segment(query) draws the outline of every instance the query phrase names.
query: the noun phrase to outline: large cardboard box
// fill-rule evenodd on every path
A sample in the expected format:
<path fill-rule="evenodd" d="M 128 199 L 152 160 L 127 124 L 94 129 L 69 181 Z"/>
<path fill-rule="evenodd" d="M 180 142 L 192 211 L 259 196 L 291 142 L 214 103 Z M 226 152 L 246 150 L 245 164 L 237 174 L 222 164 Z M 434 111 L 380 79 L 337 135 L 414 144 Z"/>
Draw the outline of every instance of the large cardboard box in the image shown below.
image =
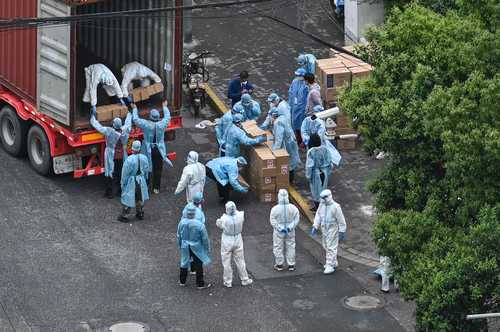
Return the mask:
<path fill-rule="evenodd" d="M 358 67 L 349 68 L 352 74 L 352 80 L 359 79 L 366 79 L 370 77 L 371 75 L 371 69 L 370 69 L 367 67 L 362 66 L 358 66 Z"/>
<path fill-rule="evenodd" d="M 269 137 L 269 135 L 273 135 L 269 131 L 265 131 L 259 128 L 255 120 L 249 120 L 242 123 L 242 128 L 248 136 L 254 138 L 265 135 L 265 136 Z"/>
<path fill-rule="evenodd" d="M 96 110 L 96 116 L 97 120 L 101 122 L 106 122 L 111 121 L 116 117 L 120 117 L 120 118 L 124 117 L 121 115 L 125 114 L 125 117 L 128 112 L 128 110 L 126 106 L 119 104 L 109 104 L 111 105 L 106 105 L 97 107 Z"/>
<path fill-rule="evenodd" d="M 284 149 L 281 149 L 277 150 L 271 151 L 276 158 L 277 170 L 277 176 L 280 175 L 287 175 L 288 177 L 289 171 L 289 156 L 288 152 Z"/>
<path fill-rule="evenodd" d="M 280 189 L 286 189 L 288 190 L 290 184 L 289 181 L 289 174 L 278 174 L 280 175 L 276 176 L 276 187 L 277 191 Z"/>
<path fill-rule="evenodd" d="M 356 138 L 343 138 L 345 139 L 338 138 L 336 142 L 337 144 L 337 149 L 343 151 L 349 150 L 353 150 L 357 148 L 358 143 L 358 139 Z"/>
<path fill-rule="evenodd" d="M 258 177 L 272 177 L 276 175 L 277 171 L 276 158 L 271 151 L 266 145 L 261 146 L 256 146 L 251 150 L 250 157 L 250 162 L 249 167 L 252 167 L 251 172 L 260 176 Z"/>
<path fill-rule="evenodd" d="M 355 129 L 351 128 L 341 128 L 337 127 L 336 129 L 335 127 L 335 132 L 336 136 L 344 135 L 357 134 L 357 131 Z"/>
<path fill-rule="evenodd" d="M 146 88 L 148 92 L 149 96 L 149 97 L 156 94 L 160 93 L 164 91 L 164 87 L 162 83 L 161 82 L 159 83 L 155 83 L 147 87 Z"/>
<path fill-rule="evenodd" d="M 268 185 L 263 187 L 256 191 L 257 194 L 259 198 L 259 201 L 267 203 L 272 203 L 277 201 L 276 185 Z"/>
<path fill-rule="evenodd" d="M 130 91 L 130 95 L 132 96 L 134 102 L 137 102 L 149 99 L 150 95 L 148 90 L 147 87 L 138 87 L 136 88 L 135 88 Z"/>
<path fill-rule="evenodd" d="M 352 128 L 352 118 L 348 115 L 342 112 L 341 112 L 336 115 L 336 119 L 335 121 L 338 129 L 339 128 Z"/>
<path fill-rule="evenodd" d="M 251 170 L 250 175 L 250 183 L 252 183 L 252 186 L 256 188 L 260 188 L 263 186 L 276 184 L 276 177 L 260 177 L 257 173 L 253 173 Z"/>
<path fill-rule="evenodd" d="M 122 118 L 126 117 L 128 113 L 128 109 L 127 106 L 119 104 L 117 104 L 115 108 L 112 109 L 113 117 L 114 118 Z"/>

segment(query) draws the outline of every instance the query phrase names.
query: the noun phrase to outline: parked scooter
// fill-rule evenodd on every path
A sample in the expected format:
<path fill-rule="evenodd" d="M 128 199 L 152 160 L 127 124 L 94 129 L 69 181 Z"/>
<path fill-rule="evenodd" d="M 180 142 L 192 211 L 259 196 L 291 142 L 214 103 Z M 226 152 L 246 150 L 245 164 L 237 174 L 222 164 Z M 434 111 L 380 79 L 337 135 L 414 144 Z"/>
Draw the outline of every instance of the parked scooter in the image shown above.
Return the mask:
<path fill-rule="evenodd" d="M 187 56 L 183 66 L 183 83 L 185 83 L 189 91 L 190 99 L 190 103 L 193 109 L 195 117 L 198 117 L 200 110 L 206 106 L 206 98 L 205 83 L 209 81 L 210 76 L 208 71 L 206 68 L 206 59 L 210 52 L 206 51 L 202 51 L 201 54 L 192 53 Z"/>

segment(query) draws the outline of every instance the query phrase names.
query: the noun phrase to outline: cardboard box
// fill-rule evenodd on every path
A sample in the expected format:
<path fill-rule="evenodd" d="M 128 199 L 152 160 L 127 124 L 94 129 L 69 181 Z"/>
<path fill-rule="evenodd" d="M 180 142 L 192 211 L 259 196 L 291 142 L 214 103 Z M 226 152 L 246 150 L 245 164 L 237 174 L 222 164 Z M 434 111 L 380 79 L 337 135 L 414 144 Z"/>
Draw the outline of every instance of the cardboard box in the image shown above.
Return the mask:
<path fill-rule="evenodd" d="M 277 176 L 282 175 L 288 175 L 289 173 L 289 156 L 288 152 L 284 149 L 278 149 L 280 150 L 276 150 L 272 151 L 274 156 L 276 157 L 277 171 Z"/>
<path fill-rule="evenodd" d="M 363 66 L 359 66 L 357 67 L 349 68 L 352 74 L 352 80 L 359 79 L 368 79 L 371 75 L 371 70 L 368 68 Z"/>
<path fill-rule="evenodd" d="M 105 122 L 112 121 L 113 119 L 113 114 L 112 109 L 111 109 L 106 106 L 99 106 L 101 107 L 97 107 L 96 113 L 96 117 L 97 121 L 101 122 Z"/>
<path fill-rule="evenodd" d="M 337 124 L 337 128 L 352 128 L 352 118 L 348 115 L 342 112 L 341 112 L 336 115 L 335 123 Z"/>
<path fill-rule="evenodd" d="M 272 203 L 277 201 L 276 185 L 268 185 L 261 188 L 257 191 L 256 192 L 259 198 L 259 201 L 268 203 Z"/>
<path fill-rule="evenodd" d="M 268 147 L 264 145 L 265 146 L 256 146 L 251 150 L 249 167 L 252 167 L 251 173 L 260 175 L 258 177 L 271 177 L 276 175 L 277 171 L 276 158 Z"/>
<path fill-rule="evenodd" d="M 113 117 L 114 118 L 124 118 L 128 114 L 128 110 L 127 106 L 119 104 L 114 105 L 112 106 L 117 106 L 112 109 Z"/>
<path fill-rule="evenodd" d="M 342 139 L 338 138 L 336 144 L 337 142 L 337 149 L 345 151 L 346 150 L 354 150 L 357 148 L 357 144 L 358 140 L 359 139 L 355 138 Z"/>
<path fill-rule="evenodd" d="M 160 93 L 164 91 L 164 87 L 162 83 L 161 82 L 159 83 L 155 83 L 147 87 L 148 92 L 149 96 L 151 96 Z"/>
<path fill-rule="evenodd" d="M 349 86 L 351 83 L 351 72 L 346 68 L 332 68 L 324 71 L 324 75 L 325 75 L 324 79 L 321 83 L 321 85 L 324 89 L 328 89 L 335 88 L 343 86 Z"/>
<path fill-rule="evenodd" d="M 336 101 L 338 97 L 340 94 L 340 89 L 336 88 L 333 88 L 329 89 L 324 89 L 321 91 L 322 97 L 326 102 Z"/>
<path fill-rule="evenodd" d="M 134 102 L 137 102 L 149 99 L 150 95 L 148 88 L 149 87 L 138 87 L 136 88 L 135 88 L 130 91 L 130 95 L 132 96 Z"/>
<path fill-rule="evenodd" d="M 253 173 L 250 173 L 250 183 L 251 181 L 253 187 L 258 188 L 260 188 L 267 185 L 276 185 L 276 177 L 261 177 L 257 174 Z"/>
<path fill-rule="evenodd" d="M 279 174 L 276 178 L 276 188 L 277 190 L 282 189 L 286 189 L 288 190 L 290 184 L 289 183 L 289 174 Z"/>
<path fill-rule="evenodd" d="M 357 134 L 357 131 L 355 129 L 351 128 L 342 128 L 336 127 L 335 130 L 336 136 L 345 135 L 353 134 Z"/>

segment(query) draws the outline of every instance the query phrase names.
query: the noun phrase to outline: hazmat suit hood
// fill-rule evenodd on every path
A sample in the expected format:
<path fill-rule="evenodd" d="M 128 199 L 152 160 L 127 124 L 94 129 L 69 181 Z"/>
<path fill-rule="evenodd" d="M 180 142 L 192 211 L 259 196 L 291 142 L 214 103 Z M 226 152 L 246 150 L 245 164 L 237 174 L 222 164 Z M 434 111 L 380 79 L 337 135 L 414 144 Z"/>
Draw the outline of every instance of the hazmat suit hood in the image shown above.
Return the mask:
<path fill-rule="evenodd" d="M 246 166 L 247 164 L 247 162 L 245 158 L 240 156 L 240 157 L 237 158 L 237 162 L 239 165 Z"/>
<path fill-rule="evenodd" d="M 199 157 L 198 153 L 194 151 L 190 151 L 188 154 L 187 160 L 187 164 L 194 164 L 198 162 L 198 157 Z"/>
<path fill-rule="evenodd" d="M 289 204 L 289 197 L 288 192 L 284 189 L 280 189 L 278 193 L 278 203 L 284 205 L 285 205 Z"/>
<path fill-rule="evenodd" d="M 325 189 L 320 193 L 320 197 L 321 203 L 323 203 L 327 205 L 332 205 L 333 203 L 333 199 L 331 191 L 329 189 Z"/>
<path fill-rule="evenodd" d="M 122 127 L 122 120 L 119 118 L 114 118 L 113 123 L 113 128 L 117 130 L 121 129 Z"/>
<path fill-rule="evenodd" d="M 225 204 L 226 214 L 231 216 L 235 215 L 237 211 L 235 203 L 232 201 L 230 201 Z"/>
<path fill-rule="evenodd" d="M 154 109 L 152 109 L 150 113 L 150 119 L 154 121 L 158 121 L 160 118 L 160 114 L 158 110 Z"/>

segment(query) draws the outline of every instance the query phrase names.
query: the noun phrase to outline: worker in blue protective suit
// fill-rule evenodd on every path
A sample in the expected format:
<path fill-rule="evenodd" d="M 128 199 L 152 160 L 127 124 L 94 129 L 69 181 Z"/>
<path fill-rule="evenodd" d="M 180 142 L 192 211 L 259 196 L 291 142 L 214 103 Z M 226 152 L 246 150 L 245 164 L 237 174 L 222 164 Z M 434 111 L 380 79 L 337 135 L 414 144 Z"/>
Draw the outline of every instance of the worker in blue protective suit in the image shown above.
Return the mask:
<path fill-rule="evenodd" d="M 307 101 L 308 92 L 308 88 L 304 80 L 304 76 L 306 73 L 305 69 L 299 67 L 295 72 L 295 77 L 290 86 L 288 93 L 288 103 L 291 107 L 292 127 L 294 129 L 297 141 L 299 145 L 302 145 L 302 140 L 300 131 L 302 123 L 305 117 L 305 112 Z"/>
<path fill-rule="evenodd" d="M 165 130 L 169 124 L 171 119 L 170 112 L 167 106 L 168 102 L 165 100 L 162 105 L 163 107 L 163 119 L 160 119 L 160 112 L 153 108 L 150 112 L 150 120 L 140 119 L 136 105 L 132 103 L 133 113 L 133 123 L 143 131 L 144 137 L 142 151 L 143 154 L 147 156 L 150 166 L 149 172 L 152 173 L 152 186 L 154 194 L 158 194 L 160 190 L 162 170 L 163 170 L 163 162 L 167 163 L 170 167 L 174 167 L 169 159 L 168 160 L 166 145 L 164 138 L 165 134 Z"/>
<path fill-rule="evenodd" d="M 274 107 L 269 110 L 265 120 L 260 126 L 259 124 L 259 128 L 263 130 L 272 130 L 272 127 L 275 120 L 278 116 L 278 109 Z"/>
<path fill-rule="evenodd" d="M 186 204 L 185 208 L 183 209 L 182 216 L 185 217 L 187 216 L 187 210 L 189 206 L 194 206 L 196 209 L 196 213 L 195 218 L 201 222 L 205 224 L 205 215 L 202 209 L 202 204 L 204 200 L 202 192 L 196 192 L 193 197 L 193 201 Z"/>
<path fill-rule="evenodd" d="M 233 125 L 228 128 L 225 135 L 224 139 L 225 145 L 225 156 L 230 157 L 236 158 L 241 155 L 240 150 L 240 144 L 249 146 L 258 144 L 266 141 L 268 139 L 265 135 L 258 137 L 254 139 L 247 136 L 247 135 L 241 127 L 241 122 L 243 121 L 243 117 L 240 113 L 233 116 Z"/>
<path fill-rule="evenodd" d="M 187 281 L 188 269 L 192 262 L 196 276 L 196 284 L 198 289 L 210 288 L 211 284 L 205 282 L 204 279 L 203 267 L 210 263 L 210 246 L 207 231 L 204 224 L 195 218 L 196 212 L 196 208 L 193 206 L 188 206 L 186 213 L 186 217 L 183 217 L 179 223 L 177 231 L 177 241 L 180 252 L 180 286 L 185 286 Z"/>
<path fill-rule="evenodd" d="M 331 157 L 331 155 L 326 146 L 321 144 L 321 139 L 317 133 L 313 133 L 310 138 L 309 147 L 307 154 L 305 169 L 305 174 L 310 186 L 311 193 L 313 201 L 313 206 L 309 209 L 312 211 L 316 211 L 319 205 L 320 197 L 320 193 L 327 188 L 330 175 L 332 171 L 333 163 Z"/>
<path fill-rule="evenodd" d="M 276 113 L 280 111 L 287 117 L 291 125 L 291 110 L 289 105 L 286 101 L 281 99 L 276 93 L 272 93 L 268 96 L 267 100 L 269 104 L 270 109 L 269 112 L 273 113 L 273 109 L 276 109 Z"/>
<path fill-rule="evenodd" d="M 313 54 L 301 54 L 297 57 L 297 61 L 298 65 L 306 71 L 306 73 L 313 74 L 315 74 L 316 58 Z"/>
<path fill-rule="evenodd" d="M 228 98 L 231 99 L 231 107 L 241 100 L 242 94 L 249 93 L 247 94 L 252 94 L 254 89 L 254 85 L 248 82 L 249 75 L 247 71 L 242 71 L 239 76 L 234 79 L 230 81 L 228 88 Z"/>
<path fill-rule="evenodd" d="M 240 184 L 238 178 L 240 169 L 248 164 L 243 157 L 234 158 L 230 157 L 219 157 L 210 161 L 206 164 L 207 172 L 207 176 L 216 182 L 219 196 L 221 200 L 225 205 L 229 200 L 229 193 L 230 187 L 239 192 L 246 193 L 248 192 L 248 188 Z"/>
<path fill-rule="evenodd" d="M 247 93 L 246 93 L 241 96 L 241 100 L 234 105 L 233 108 L 237 107 L 240 105 L 243 107 L 244 111 L 244 121 L 251 120 L 255 120 L 260 116 L 261 112 L 260 104 L 256 101 L 252 99 L 251 95 Z"/>
<path fill-rule="evenodd" d="M 339 16 L 344 16 L 344 7 L 345 1 L 343 0 L 335 0 L 335 13 Z"/>
<path fill-rule="evenodd" d="M 135 207 L 136 211 L 136 217 L 141 221 L 144 217 L 143 205 L 145 201 L 149 199 L 147 184 L 147 178 L 149 174 L 149 165 L 147 157 L 140 153 L 141 149 L 141 142 L 136 140 L 132 145 L 132 155 L 128 156 L 123 165 L 121 180 L 121 201 L 123 208 L 118 220 L 122 222 L 128 222 L 129 216 L 131 209 Z"/>
<path fill-rule="evenodd" d="M 327 148 L 331 155 L 331 159 L 333 163 L 337 166 L 339 166 L 341 160 L 341 156 L 337 149 L 333 145 L 326 137 L 326 128 L 324 120 L 317 118 L 316 114 L 325 110 L 321 105 L 317 105 L 313 107 L 313 114 L 305 118 L 302 124 L 301 129 L 301 134 L 305 145 L 308 146 L 311 134 L 318 134 L 321 140 L 321 144 Z"/>
<path fill-rule="evenodd" d="M 104 156 L 105 174 L 104 172 L 106 184 L 105 195 L 108 198 L 113 198 L 113 190 L 115 186 L 119 187 L 123 162 L 127 157 L 127 144 L 131 129 L 132 119 L 131 113 L 129 112 L 123 125 L 121 118 L 115 118 L 112 123 L 112 127 L 102 126 L 95 118 L 96 110 L 95 105 L 92 109 L 92 115 L 90 121 L 95 130 L 104 135 L 106 142 L 106 146 Z M 118 150 L 118 154 L 114 152 Z M 123 155 L 120 158 L 120 153 Z"/>
<path fill-rule="evenodd" d="M 245 110 L 241 104 L 237 104 L 231 108 L 231 112 L 226 112 L 219 120 L 215 128 L 216 135 L 217 141 L 219 145 L 219 156 L 225 156 L 225 143 L 224 141 L 225 135 L 228 129 L 233 123 L 233 115 L 238 114 L 244 115 Z"/>
<path fill-rule="evenodd" d="M 286 114 L 286 109 L 283 107 L 278 107 L 277 116 L 278 116 L 273 125 L 273 136 L 274 142 L 271 150 L 286 149 L 289 155 L 289 174 L 290 182 L 293 183 L 294 178 L 295 170 L 300 163 L 300 159 L 298 150 L 298 146 L 296 140 L 290 121 Z"/>

